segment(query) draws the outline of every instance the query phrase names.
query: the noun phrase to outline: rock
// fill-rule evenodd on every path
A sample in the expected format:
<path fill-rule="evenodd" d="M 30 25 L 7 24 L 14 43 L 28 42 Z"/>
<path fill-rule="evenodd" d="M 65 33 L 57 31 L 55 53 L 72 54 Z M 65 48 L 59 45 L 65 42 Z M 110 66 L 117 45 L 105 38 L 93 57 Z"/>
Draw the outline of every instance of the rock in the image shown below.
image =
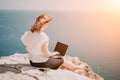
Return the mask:
<path fill-rule="evenodd" d="M 36 80 L 36 79 L 27 75 L 24 75 L 20 73 L 21 74 L 16 74 L 12 72 L 9 71 L 1 74 L 0 75 L 0 80 Z"/>
<path fill-rule="evenodd" d="M 28 54 L 21 54 L 17 53 L 9 56 L 5 56 L 0 58 L 0 80 L 59 80 L 57 79 L 66 80 L 103 80 L 103 78 L 102 78 L 93 72 L 89 65 L 81 61 L 80 61 L 78 57 L 65 56 L 65 58 L 75 64 L 80 66 L 81 68 L 80 70 L 76 70 L 75 72 L 70 71 L 61 66 L 59 69 L 55 70 L 47 69 L 46 72 L 40 71 L 40 68 L 33 67 L 29 65 Z M 80 74 L 77 74 L 78 73 Z"/>

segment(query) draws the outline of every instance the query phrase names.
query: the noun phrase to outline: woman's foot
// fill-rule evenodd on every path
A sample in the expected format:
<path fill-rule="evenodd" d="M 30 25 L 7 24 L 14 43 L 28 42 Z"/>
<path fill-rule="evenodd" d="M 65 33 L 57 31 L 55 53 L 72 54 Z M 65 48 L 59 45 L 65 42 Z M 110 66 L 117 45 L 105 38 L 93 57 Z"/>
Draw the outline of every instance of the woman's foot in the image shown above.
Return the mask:
<path fill-rule="evenodd" d="M 80 69 L 78 70 L 73 71 L 78 74 L 83 75 L 89 77 L 89 73 L 84 70 Z"/>

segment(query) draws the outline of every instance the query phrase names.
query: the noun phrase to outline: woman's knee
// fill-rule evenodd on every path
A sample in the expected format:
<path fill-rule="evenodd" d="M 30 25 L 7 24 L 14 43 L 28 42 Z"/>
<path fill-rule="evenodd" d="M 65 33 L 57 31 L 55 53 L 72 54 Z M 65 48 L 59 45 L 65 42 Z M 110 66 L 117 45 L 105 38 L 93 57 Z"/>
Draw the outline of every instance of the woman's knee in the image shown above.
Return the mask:
<path fill-rule="evenodd" d="M 54 59 L 56 58 L 52 58 L 50 59 L 45 63 L 52 69 L 57 69 L 58 68 L 63 64 L 64 60 L 64 59 L 61 58 L 57 59 L 58 58 Z"/>
<path fill-rule="evenodd" d="M 64 59 L 62 57 L 61 59 L 61 64 L 63 64 L 64 63 Z"/>

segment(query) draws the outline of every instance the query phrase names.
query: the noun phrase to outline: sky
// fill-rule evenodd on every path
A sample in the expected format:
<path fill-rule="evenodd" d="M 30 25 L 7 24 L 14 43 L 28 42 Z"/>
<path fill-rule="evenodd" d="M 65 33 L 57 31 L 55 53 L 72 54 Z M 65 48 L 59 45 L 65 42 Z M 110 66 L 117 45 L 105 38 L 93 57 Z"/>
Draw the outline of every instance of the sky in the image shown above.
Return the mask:
<path fill-rule="evenodd" d="M 24 10 L 22 9 L 27 10 L 111 10 L 120 11 L 120 0 L 0 0 L 0 9 L 13 9 L 22 10 L 20 9 Z"/>

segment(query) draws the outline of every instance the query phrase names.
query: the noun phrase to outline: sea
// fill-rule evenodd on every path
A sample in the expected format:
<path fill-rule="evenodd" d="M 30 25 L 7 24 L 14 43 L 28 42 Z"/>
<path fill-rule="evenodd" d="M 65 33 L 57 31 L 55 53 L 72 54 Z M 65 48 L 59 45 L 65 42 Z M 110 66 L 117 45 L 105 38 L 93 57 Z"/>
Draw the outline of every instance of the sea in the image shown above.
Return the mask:
<path fill-rule="evenodd" d="M 108 27 L 105 28 L 105 25 L 98 24 L 104 22 L 103 18 L 107 20 L 105 21 L 109 21 L 109 19 L 106 19 L 111 15 L 117 15 L 115 14 L 104 13 L 94 12 L 74 11 L 48 11 L 42 10 L 38 11 L 32 10 L 0 10 L 0 56 L 7 56 L 11 55 L 15 53 L 20 53 L 24 54 L 27 53 L 27 52 L 21 41 L 21 37 L 24 33 L 24 32 L 29 30 L 34 23 L 37 16 L 44 13 L 53 17 L 52 21 L 49 24 L 47 29 L 44 32 L 48 35 L 50 40 L 49 44 L 49 48 L 52 52 L 54 48 L 57 41 L 59 41 L 65 43 L 69 45 L 69 47 L 66 54 L 76 57 L 79 57 L 80 60 L 90 65 L 94 72 L 98 74 L 104 78 L 106 80 L 120 80 L 120 54 L 119 47 L 120 49 L 118 42 L 113 42 L 119 39 L 118 38 L 113 36 L 118 34 L 111 35 L 112 33 L 110 35 L 107 33 L 111 33 L 107 30 L 113 30 L 113 33 L 117 32 L 115 30 L 120 30 L 120 28 L 112 28 L 108 29 Z M 116 19 L 120 20 L 120 17 Z M 112 36 L 112 41 L 110 36 Z M 109 22 L 108 23 L 104 23 L 104 24 L 108 24 Z M 108 16 L 108 17 L 104 17 L 104 16 Z"/>

